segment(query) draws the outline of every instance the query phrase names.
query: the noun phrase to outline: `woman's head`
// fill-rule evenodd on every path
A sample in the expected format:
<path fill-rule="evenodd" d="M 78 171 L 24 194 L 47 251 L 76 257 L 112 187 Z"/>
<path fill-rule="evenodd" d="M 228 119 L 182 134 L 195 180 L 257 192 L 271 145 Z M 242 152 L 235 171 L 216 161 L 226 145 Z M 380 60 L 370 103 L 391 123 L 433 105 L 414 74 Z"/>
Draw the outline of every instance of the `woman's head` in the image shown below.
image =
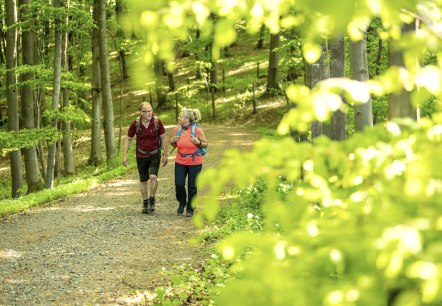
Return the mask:
<path fill-rule="evenodd" d="M 198 120 L 195 113 L 195 110 L 188 108 L 185 107 L 181 109 L 180 115 L 180 119 L 182 119 L 185 121 L 187 121 L 188 119 L 189 123 L 190 123 L 194 122 Z M 197 109 L 197 111 L 199 115 L 199 111 Z"/>

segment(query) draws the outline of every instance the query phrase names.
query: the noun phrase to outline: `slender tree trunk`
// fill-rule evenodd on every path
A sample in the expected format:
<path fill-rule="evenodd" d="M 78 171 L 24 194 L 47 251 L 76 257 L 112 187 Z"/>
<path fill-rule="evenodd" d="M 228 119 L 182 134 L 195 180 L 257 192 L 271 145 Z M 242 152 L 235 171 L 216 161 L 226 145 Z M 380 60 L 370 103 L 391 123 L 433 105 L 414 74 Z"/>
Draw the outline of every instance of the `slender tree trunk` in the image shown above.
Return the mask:
<path fill-rule="evenodd" d="M 75 171 L 73 152 L 72 145 L 71 128 L 71 124 L 70 120 L 63 121 L 62 120 L 62 125 L 63 138 L 62 145 L 63 152 L 64 170 L 64 175 L 74 175 Z M 68 51 L 69 37 L 69 33 L 64 33 L 63 38 L 63 51 L 62 49 L 63 57 L 63 70 L 65 73 L 69 73 L 69 60 Z M 69 88 L 62 88 L 62 108 L 65 109 L 69 108 L 70 104 L 70 92 Z M 69 0 L 66 0 L 66 9 L 69 10 Z M 66 27 L 68 24 L 68 17 L 65 21 Z"/>
<path fill-rule="evenodd" d="M 6 43 L 7 43 L 5 52 L 6 54 L 6 92 L 8 107 L 8 131 L 19 133 L 19 110 L 17 94 L 17 82 L 15 70 L 17 63 L 17 32 L 16 28 L 12 27 L 17 21 L 17 5 L 15 0 L 5 0 L 5 17 L 7 30 L 6 33 Z M 17 150 L 9 153 L 11 170 L 12 188 L 11 196 L 14 198 L 20 196 L 20 190 L 23 186 L 21 158 L 21 150 Z"/>
<path fill-rule="evenodd" d="M 55 17 L 54 28 L 55 26 L 55 33 L 54 56 L 54 78 L 53 82 L 52 105 L 52 110 L 56 111 L 58 108 L 60 97 L 60 88 L 61 70 L 62 48 L 62 31 L 61 29 L 62 21 L 59 17 Z M 55 143 L 50 144 L 48 150 L 48 158 L 46 176 L 46 180 L 45 185 L 47 189 L 52 189 L 54 184 L 53 185 L 54 177 L 55 165 L 57 142 L 53 142 Z M 62 7 L 62 4 L 60 0 L 54 0 L 53 4 L 56 9 Z M 54 128 L 58 129 L 58 119 L 54 119 L 52 125 L 53 123 Z"/>
<path fill-rule="evenodd" d="M 416 119 L 417 115 L 416 111 L 413 106 L 411 100 L 411 93 L 403 88 L 400 93 L 396 94 L 394 93 L 390 94 L 388 104 L 388 119 L 407 117 L 414 119 Z M 389 47 L 389 65 L 392 66 L 405 67 L 404 58 L 403 52 L 394 48 L 396 47 L 391 45 Z M 404 33 L 415 30 L 415 26 L 414 22 L 410 24 L 404 24 L 402 31 Z"/>
<path fill-rule="evenodd" d="M 268 67 L 267 84 L 266 93 L 270 95 L 274 95 L 276 90 L 277 93 L 279 90 L 278 77 L 279 57 L 277 49 L 280 45 L 280 33 L 276 34 L 271 34 L 270 41 L 269 65 Z"/>
<path fill-rule="evenodd" d="M 326 64 L 326 46 L 324 42 L 323 48 L 322 55 L 320 59 L 316 63 L 312 64 L 305 63 L 305 85 L 310 88 L 314 87 L 316 83 L 329 77 L 330 73 L 328 64 Z M 323 126 L 322 122 L 314 121 L 311 125 L 312 137 L 312 141 L 323 133 Z"/>
<path fill-rule="evenodd" d="M 365 33 L 363 40 L 352 42 L 350 44 L 350 58 L 351 74 L 351 78 L 360 82 L 367 82 L 369 78 L 367 56 L 366 43 L 367 37 Z M 365 103 L 354 106 L 354 115 L 355 127 L 356 131 L 362 131 L 366 126 L 373 127 L 372 110 L 371 98 Z"/>
<path fill-rule="evenodd" d="M 209 73 L 210 77 L 210 89 L 212 93 L 217 92 L 218 75 L 217 70 L 217 64 L 216 60 L 213 60 L 212 59 Z"/>
<path fill-rule="evenodd" d="M 5 33 L 3 30 L 5 28 L 4 25 L 4 21 L 1 17 L 0 19 L 0 26 L 2 30 L 1 29 L 0 32 L 0 64 L 4 64 L 6 62 L 5 57 L 5 48 L 6 44 L 5 39 Z M 4 16 L 3 6 L 0 6 L 0 15 L 3 16 Z M 1 109 L 0 111 L 0 120 L 1 118 Z M 3 3 L 5 2 L 4 0 Z"/>
<path fill-rule="evenodd" d="M 100 75 L 101 77 L 99 58 L 99 51 L 98 47 L 99 43 L 99 31 L 97 27 L 94 27 L 92 34 L 92 118 L 91 127 L 92 131 L 91 142 L 91 148 L 89 160 L 89 164 L 95 166 L 100 165 L 102 161 L 101 156 L 101 101 L 102 103 L 101 94 L 101 82 Z M 95 2 L 93 12 L 94 20 L 97 25 L 99 16 L 99 11 L 96 3 Z"/>
<path fill-rule="evenodd" d="M 331 53 L 330 78 L 343 78 L 345 75 L 345 54 L 344 37 L 342 34 L 331 39 L 330 47 Z M 346 117 L 345 113 L 340 110 L 336 110 L 332 115 L 330 119 L 330 124 L 328 124 L 326 131 L 327 136 L 334 140 L 344 140 L 346 137 Z M 344 100 L 344 96 L 340 98 Z"/>
<path fill-rule="evenodd" d="M 175 90 L 175 86 L 174 77 L 173 73 L 167 72 L 169 87 L 170 91 L 174 91 Z"/>
<path fill-rule="evenodd" d="M 118 26 L 117 33 L 116 35 L 123 40 L 125 39 L 125 32 L 123 31 L 122 18 L 124 11 L 123 1 L 121 0 L 116 0 L 115 3 L 115 9 L 116 19 Z M 126 55 L 125 50 L 121 49 L 117 52 L 119 52 L 119 57 L 122 70 L 123 79 L 125 80 L 129 78 L 129 76 L 127 66 Z"/>
<path fill-rule="evenodd" d="M 37 147 L 33 145 L 33 147 L 24 148 L 23 151 L 26 179 L 28 189 L 26 193 L 30 193 L 44 189 L 44 181 L 41 174 L 38 162 Z M 22 106 L 22 127 L 26 129 L 35 129 L 35 108 L 34 91 L 31 85 L 27 84 L 35 77 L 33 72 L 28 72 L 22 74 L 22 81 L 26 84 L 22 86 L 21 94 Z M 34 66 L 34 34 L 31 26 L 27 29 L 22 29 L 22 60 L 24 65 Z M 28 7 L 30 0 L 19 0 L 20 10 L 22 14 L 21 18 L 24 22 L 29 18 L 31 18 Z"/>
<path fill-rule="evenodd" d="M 164 108 L 166 105 L 166 95 L 164 94 L 163 87 L 163 72 L 164 74 L 163 67 L 163 63 L 160 59 L 156 57 L 154 63 L 155 86 L 155 91 L 157 99 L 157 105 L 158 109 Z"/>
<path fill-rule="evenodd" d="M 259 32 L 259 36 L 258 41 L 256 47 L 258 49 L 262 49 L 264 48 L 264 44 L 265 30 L 266 29 L 264 25 L 262 25 Z"/>
<path fill-rule="evenodd" d="M 104 113 L 104 131 L 106 150 L 106 159 L 107 165 L 110 165 L 112 160 L 116 157 L 116 148 L 114 134 L 114 114 L 111 90 L 110 72 L 108 51 L 107 44 L 106 0 L 95 0 L 98 2 L 99 12 L 99 41 L 101 77 L 103 107 Z"/>

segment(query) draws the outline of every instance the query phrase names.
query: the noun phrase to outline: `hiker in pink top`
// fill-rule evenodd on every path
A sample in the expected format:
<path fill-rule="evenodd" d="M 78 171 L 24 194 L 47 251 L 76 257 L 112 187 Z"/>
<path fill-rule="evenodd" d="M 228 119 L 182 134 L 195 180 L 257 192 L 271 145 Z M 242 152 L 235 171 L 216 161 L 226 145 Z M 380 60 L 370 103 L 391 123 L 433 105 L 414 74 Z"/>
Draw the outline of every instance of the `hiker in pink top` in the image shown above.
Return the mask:
<path fill-rule="evenodd" d="M 170 140 L 171 145 L 177 148 L 175 160 L 175 178 L 176 198 L 179 203 L 177 211 L 178 215 L 182 215 L 186 208 L 186 217 L 192 217 L 194 210 L 191 204 L 193 198 L 197 195 L 196 178 L 202 169 L 203 161 L 203 149 L 207 148 L 208 144 L 207 140 L 202 129 L 197 123 L 200 118 L 200 111 L 184 108 L 183 107 L 178 118 L 179 122 L 179 126 L 175 127 L 173 134 L 174 135 Z M 185 186 L 187 176 L 187 193 Z"/>

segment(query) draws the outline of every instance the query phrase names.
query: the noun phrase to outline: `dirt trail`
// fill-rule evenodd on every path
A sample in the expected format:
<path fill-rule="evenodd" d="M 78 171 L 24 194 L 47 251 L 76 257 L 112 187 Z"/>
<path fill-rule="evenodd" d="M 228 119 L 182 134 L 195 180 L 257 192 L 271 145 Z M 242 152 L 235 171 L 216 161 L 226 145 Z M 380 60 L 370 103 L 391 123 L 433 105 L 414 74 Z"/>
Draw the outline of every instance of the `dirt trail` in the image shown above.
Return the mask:
<path fill-rule="evenodd" d="M 176 215 L 176 202 L 174 193 L 173 158 L 171 158 L 168 165 L 160 170 L 156 210 L 154 215 L 142 215 L 137 172 L 132 171 L 125 176 L 94 188 L 88 192 L 74 196 L 9 217 L 0 221 L 0 305 L 120 305 L 137 304 L 138 298 L 135 293 L 154 288 L 162 282 L 160 273 L 163 267 L 167 268 L 176 264 L 197 262 L 204 257 L 204 250 L 189 243 L 189 239 L 197 234 L 198 230 L 189 218 Z M 256 134 L 241 128 L 203 126 L 210 144 L 203 169 L 217 165 L 225 150 L 233 147 L 242 150 L 249 150 L 257 138 Z M 172 136 L 169 128 L 167 136 Z"/>

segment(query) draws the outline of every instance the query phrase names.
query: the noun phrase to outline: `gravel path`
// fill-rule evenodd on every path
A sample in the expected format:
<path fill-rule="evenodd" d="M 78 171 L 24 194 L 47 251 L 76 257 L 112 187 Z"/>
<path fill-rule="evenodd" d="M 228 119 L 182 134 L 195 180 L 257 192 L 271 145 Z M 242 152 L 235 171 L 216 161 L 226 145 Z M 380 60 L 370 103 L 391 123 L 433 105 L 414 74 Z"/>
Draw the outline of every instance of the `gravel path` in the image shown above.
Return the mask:
<path fill-rule="evenodd" d="M 193 224 L 191 218 L 176 216 L 176 202 L 174 194 L 173 169 L 173 158 L 166 167 L 160 169 L 156 211 L 154 215 L 142 215 L 137 172 L 132 171 L 123 177 L 111 181 L 87 192 L 45 206 L 41 206 L 0 220 L 0 305 L 128 305 L 141 303 L 136 292 L 144 292 L 164 283 L 161 274 L 163 267 L 168 268 L 181 263 L 197 263 L 206 255 L 200 246 L 190 244 L 189 240 L 198 234 L 198 230 Z M 211 126 L 203 127 L 210 144 L 206 158 L 205 168 L 217 165 L 225 149 L 235 147 L 244 150 L 250 149 L 257 136 L 246 129 L 224 127 L 221 133 L 219 127 Z M 172 136 L 169 128 L 168 135 Z"/>

